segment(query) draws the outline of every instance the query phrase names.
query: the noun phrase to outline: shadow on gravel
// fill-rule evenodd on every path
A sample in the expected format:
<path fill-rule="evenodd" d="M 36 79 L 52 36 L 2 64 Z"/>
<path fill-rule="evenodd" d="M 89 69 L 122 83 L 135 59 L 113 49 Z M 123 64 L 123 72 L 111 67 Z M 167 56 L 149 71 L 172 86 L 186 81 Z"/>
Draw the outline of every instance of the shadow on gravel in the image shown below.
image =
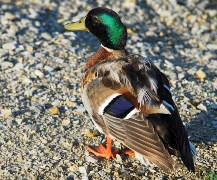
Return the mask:
<path fill-rule="evenodd" d="M 214 116 L 215 117 L 217 117 L 217 111 L 210 109 L 209 108 L 207 112 L 204 111 L 198 114 L 193 118 L 189 121 L 192 121 L 186 127 L 186 129 L 190 138 L 193 142 L 202 142 L 209 145 L 213 145 L 217 142 L 217 138 L 215 135 L 217 131 L 217 126 L 213 126 L 215 125 L 213 123 L 212 125 L 213 119 L 212 116 Z M 210 115 L 208 114 L 213 115 L 211 116 L 209 116 Z"/>

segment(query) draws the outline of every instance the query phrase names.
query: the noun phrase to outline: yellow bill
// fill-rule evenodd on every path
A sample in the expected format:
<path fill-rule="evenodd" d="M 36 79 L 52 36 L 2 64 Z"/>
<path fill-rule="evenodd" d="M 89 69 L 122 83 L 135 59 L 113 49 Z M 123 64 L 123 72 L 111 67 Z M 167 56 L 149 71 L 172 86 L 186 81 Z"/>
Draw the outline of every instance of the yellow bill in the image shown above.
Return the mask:
<path fill-rule="evenodd" d="M 86 17 L 82 18 L 80 21 L 74 22 L 69 23 L 64 26 L 64 28 L 68 30 L 75 31 L 79 30 L 88 31 L 88 30 L 85 25 L 85 23 Z"/>

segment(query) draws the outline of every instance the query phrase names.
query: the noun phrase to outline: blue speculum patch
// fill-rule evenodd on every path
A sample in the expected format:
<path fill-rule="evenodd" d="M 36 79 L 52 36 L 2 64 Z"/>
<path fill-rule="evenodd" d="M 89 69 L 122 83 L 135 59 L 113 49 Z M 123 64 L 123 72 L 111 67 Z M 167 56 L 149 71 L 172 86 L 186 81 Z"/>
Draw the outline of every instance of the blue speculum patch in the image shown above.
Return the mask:
<path fill-rule="evenodd" d="M 135 108 L 133 104 L 132 104 L 126 99 L 121 95 L 117 97 L 112 101 L 111 102 L 107 107 L 105 111 L 105 113 L 106 113 L 118 118 L 122 118 L 126 117 L 129 113 L 131 111 Z"/>

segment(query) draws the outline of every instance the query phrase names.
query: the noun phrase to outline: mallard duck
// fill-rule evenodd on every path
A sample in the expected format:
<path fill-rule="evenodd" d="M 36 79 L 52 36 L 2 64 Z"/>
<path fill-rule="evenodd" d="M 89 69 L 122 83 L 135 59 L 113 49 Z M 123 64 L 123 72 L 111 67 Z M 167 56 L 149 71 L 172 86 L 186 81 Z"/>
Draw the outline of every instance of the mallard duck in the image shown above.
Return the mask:
<path fill-rule="evenodd" d="M 194 161 L 197 152 L 194 146 L 189 140 L 185 129 L 177 108 L 173 100 L 169 82 L 165 75 L 151 62 L 141 55 L 135 54 L 130 55 L 125 48 L 127 40 L 127 30 L 117 13 L 110 9 L 99 7 L 91 10 L 84 18 L 79 21 L 66 24 L 65 29 L 74 31 L 79 30 L 87 31 L 93 34 L 100 41 L 101 45 L 97 51 L 87 61 L 83 78 L 81 82 L 81 97 L 84 105 L 97 129 L 107 137 L 107 148 L 102 145 L 95 147 L 86 146 L 90 151 L 96 155 L 107 159 L 114 158 L 119 151 L 118 150 L 112 151 L 112 141 L 115 139 L 123 144 L 132 151 L 125 152 L 134 156 L 142 163 L 146 165 L 155 165 L 168 173 L 173 171 L 173 160 L 171 154 L 181 158 L 184 164 L 190 171 L 195 172 Z"/>

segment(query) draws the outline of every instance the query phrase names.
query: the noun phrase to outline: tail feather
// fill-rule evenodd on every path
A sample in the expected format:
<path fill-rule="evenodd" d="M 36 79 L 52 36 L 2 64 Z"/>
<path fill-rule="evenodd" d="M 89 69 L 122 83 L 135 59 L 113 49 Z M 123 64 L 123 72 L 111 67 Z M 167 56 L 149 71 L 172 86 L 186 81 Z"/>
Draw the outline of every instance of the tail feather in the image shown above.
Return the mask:
<path fill-rule="evenodd" d="M 189 141 L 189 143 L 191 151 L 191 152 L 192 155 L 194 162 L 198 153 L 194 145 Z"/>
<path fill-rule="evenodd" d="M 135 156 L 140 162 L 141 163 L 146 166 L 150 166 L 153 167 L 154 165 L 152 162 L 151 164 L 149 160 L 145 158 L 140 154 L 135 151 L 133 152 L 135 152 Z"/>

